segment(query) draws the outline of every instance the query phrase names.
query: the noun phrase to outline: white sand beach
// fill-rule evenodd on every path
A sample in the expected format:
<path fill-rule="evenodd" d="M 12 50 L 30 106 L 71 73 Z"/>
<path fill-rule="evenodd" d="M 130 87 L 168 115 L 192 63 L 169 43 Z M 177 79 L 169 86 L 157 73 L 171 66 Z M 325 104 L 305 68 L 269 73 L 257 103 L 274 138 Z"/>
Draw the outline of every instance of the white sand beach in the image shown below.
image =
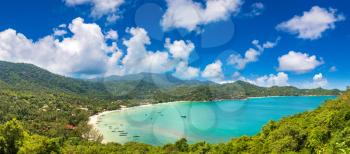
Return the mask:
<path fill-rule="evenodd" d="M 102 112 L 89 117 L 89 119 L 88 123 L 92 128 L 94 131 L 98 132 L 98 134 L 102 135 L 103 138 L 103 133 L 99 130 L 97 125 L 100 118 L 102 116 L 112 113 L 117 112 L 121 112 L 129 110 L 136 108 L 150 107 L 163 104 L 177 103 L 190 102 L 188 101 L 175 101 L 173 102 L 167 102 L 155 104 L 146 104 L 137 106 L 129 107 L 121 107 L 120 109 L 107 111 Z M 108 143 L 103 139 L 101 143 Z"/>

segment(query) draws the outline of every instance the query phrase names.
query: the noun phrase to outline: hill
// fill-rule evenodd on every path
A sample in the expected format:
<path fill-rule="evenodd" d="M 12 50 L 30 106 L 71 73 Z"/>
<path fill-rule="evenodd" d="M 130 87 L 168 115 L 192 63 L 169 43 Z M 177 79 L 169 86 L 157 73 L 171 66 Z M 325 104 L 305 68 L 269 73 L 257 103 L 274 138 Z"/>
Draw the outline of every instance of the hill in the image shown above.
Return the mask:
<path fill-rule="evenodd" d="M 169 88 L 175 86 L 183 85 L 210 84 L 210 83 L 214 84 L 214 83 L 209 81 L 189 80 L 182 80 L 173 76 L 170 74 L 166 74 L 146 73 L 139 73 L 137 74 L 133 74 L 121 76 L 111 76 L 103 78 L 97 78 L 90 80 L 92 81 L 105 82 L 109 83 L 112 82 L 122 82 L 129 81 L 138 82 L 142 81 L 146 82 L 153 83 L 159 87 L 162 88 Z"/>
<path fill-rule="evenodd" d="M 350 153 L 350 90 L 334 100 L 328 101 L 316 110 L 302 113 L 292 116 L 284 118 L 279 121 L 271 121 L 265 125 L 258 134 L 250 137 L 246 136 L 235 138 L 228 142 L 219 144 L 210 144 L 206 142 L 201 142 L 193 144 L 188 144 L 186 139 L 182 139 L 173 144 L 168 144 L 160 147 L 134 142 L 127 143 L 123 145 L 115 143 L 105 144 L 72 138 L 61 139 L 29 134 L 17 120 L 12 120 L 1 126 L 0 127 L 0 146 L 0 153 L 52 153 L 102 153 L 148 153 L 152 154 L 161 153 L 200 153 L 204 154 L 219 153 L 251 153 L 255 154 L 280 153 Z"/>
<path fill-rule="evenodd" d="M 195 81 L 184 81 L 168 75 L 146 74 L 145 73 L 123 77 L 112 77 L 90 81 L 65 77 L 54 74 L 30 64 L 19 64 L 4 62 L 0 62 L 0 123 L 11 121 L 0 127 L 0 153 L 7 153 L 9 149 L 8 145 L 12 145 L 9 150 L 21 150 L 25 153 L 35 153 L 39 150 L 49 151 L 54 150 L 65 153 L 77 153 L 77 148 L 84 153 L 110 153 L 114 151 L 121 151 L 127 153 L 157 153 L 188 152 L 211 153 L 219 151 L 223 153 L 235 151 L 235 153 L 255 153 L 262 149 L 266 153 L 282 153 L 288 151 L 301 152 L 305 151 L 313 153 L 322 150 L 322 147 L 327 147 L 323 150 L 343 150 L 350 145 L 346 137 L 349 117 L 349 92 L 341 96 L 337 101 L 333 101 L 312 112 L 308 112 L 285 119 L 278 123 L 273 122 L 264 127 L 261 133 L 253 137 L 244 137 L 233 140 L 225 144 L 213 145 L 206 143 L 200 143 L 189 146 L 184 139 L 174 144 L 170 144 L 163 147 L 155 147 L 138 143 L 129 143 L 125 145 L 114 144 L 102 145 L 98 143 L 88 141 L 81 136 L 94 136 L 98 138 L 98 134 L 91 134 L 90 128 L 87 124 L 89 116 L 101 111 L 118 109 L 120 105 L 131 106 L 138 105 L 143 102 L 154 103 L 181 100 L 193 100 L 200 101 L 220 99 L 233 99 L 257 96 L 296 95 L 338 95 L 340 90 L 310 89 L 299 89 L 295 87 L 275 87 L 265 88 L 241 81 L 225 84 L 217 84 L 209 82 Z M 12 134 L 21 134 L 24 136 L 8 140 Z M 13 118 L 20 120 L 22 124 L 15 120 Z M 162 82 L 154 83 L 158 80 Z M 17 144 L 12 144 L 14 140 Z"/>
<path fill-rule="evenodd" d="M 116 100 L 135 100 L 135 102 L 145 101 L 149 103 L 154 103 L 171 101 L 184 100 L 203 101 L 223 99 L 235 99 L 258 96 L 277 96 L 281 95 L 286 96 L 311 95 L 336 95 L 340 94 L 340 90 L 312 89 L 299 89 L 295 87 L 261 87 L 242 81 L 237 81 L 233 83 L 219 84 L 207 81 L 189 80 L 181 80 L 169 74 L 160 74 L 144 73 L 122 76 L 112 76 L 104 78 L 99 78 L 88 80 L 75 79 L 54 74 L 50 72 L 30 64 L 18 64 L 0 61 L 0 86 L 5 86 L 14 88 L 17 90 L 51 90 L 72 93 L 76 95 L 87 96 L 91 97 L 102 96 L 109 99 Z"/>
<path fill-rule="evenodd" d="M 17 90 L 56 90 L 78 94 L 90 95 L 92 94 L 96 95 L 99 94 L 103 95 L 107 93 L 107 91 L 103 84 L 99 83 L 90 82 L 78 79 L 75 79 L 54 74 L 48 71 L 38 67 L 34 65 L 21 63 L 12 63 L 8 62 L 0 61 L 0 81 L 4 87 L 6 85 L 9 87 L 11 87 Z"/>

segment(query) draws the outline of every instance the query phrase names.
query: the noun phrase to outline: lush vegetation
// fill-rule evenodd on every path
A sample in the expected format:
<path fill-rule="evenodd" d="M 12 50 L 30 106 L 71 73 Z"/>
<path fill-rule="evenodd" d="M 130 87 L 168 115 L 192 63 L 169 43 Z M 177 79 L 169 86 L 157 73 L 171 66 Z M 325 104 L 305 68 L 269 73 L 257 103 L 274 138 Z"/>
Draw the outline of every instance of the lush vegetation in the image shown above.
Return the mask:
<path fill-rule="evenodd" d="M 231 99 L 244 98 L 254 96 L 267 96 L 286 95 L 290 96 L 305 95 L 337 95 L 341 92 L 339 90 L 311 89 L 300 89 L 293 87 L 275 87 L 267 88 L 261 87 L 241 81 L 225 84 L 218 84 L 206 81 L 200 81 L 194 80 L 186 81 L 178 79 L 170 75 L 162 75 L 158 74 L 142 73 L 134 75 L 122 76 L 124 77 L 113 76 L 105 78 L 98 78 L 90 80 L 82 80 L 69 78 L 53 74 L 36 66 L 27 64 L 17 64 L 0 61 L 0 85 L 10 87 L 15 90 L 26 90 L 31 92 L 36 91 L 42 91 L 54 93 L 63 93 L 104 100 L 115 100 L 153 103 L 181 100 L 192 100 L 201 101 L 221 99 Z"/>
<path fill-rule="evenodd" d="M 209 144 L 205 142 L 193 144 L 188 144 L 184 138 L 175 143 L 157 147 L 140 143 L 129 143 L 122 145 L 114 143 L 106 144 L 101 144 L 97 142 L 92 142 L 75 137 L 63 138 L 52 138 L 36 135 L 27 131 L 17 120 L 11 120 L 0 127 L 0 153 L 88 153 L 92 154 L 101 153 L 349 153 L 350 151 L 350 91 L 337 98 L 339 99 L 329 101 L 314 111 L 308 112 L 285 118 L 278 122 L 272 121 L 263 127 L 260 133 L 251 137 L 246 136 L 234 139 L 226 143 L 218 144 Z"/>
<path fill-rule="evenodd" d="M 279 122 L 269 122 L 258 135 L 251 137 L 243 137 L 234 139 L 227 143 L 212 145 L 204 142 L 190 145 L 183 139 L 175 143 L 159 147 L 138 143 L 128 143 L 124 145 L 116 144 L 99 144 L 100 136 L 90 129 L 87 123 L 89 116 L 101 111 L 117 109 L 122 105 L 127 106 L 134 106 L 143 103 L 154 103 L 181 100 L 194 100 L 199 101 L 208 100 L 242 98 L 253 96 L 296 95 L 340 95 L 340 90 L 308 89 L 300 89 L 293 87 L 274 87 L 268 88 L 260 87 L 241 81 L 222 85 L 209 82 L 195 81 L 183 81 L 168 75 L 146 74 L 145 73 L 126 77 L 114 77 L 90 80 L 79 80 L 56 75 L 32 65 L 24 64 L 16 64 L 0 61 L 0 124 L 0 154 L 5 153 L 111 153 L 184 153 L 192 152 L 197 153 L 272 153 L 296 152 L 309 153 L 330 153 L 349 152 L 350 139 L 350 111 L 349 106 L 350 92 L 343 95 L 338 99 L 327 103 L 313 112 L 308 112 L 284 119 Z M 88 141 L 92 138 L 96 141 Z"/>
<path fill-rule="evenodd" d="M 67 92 L 70 93 L 82 95 L 89 95 L 100 96 L 98 95 L 106 96 L 108 93 L 104 85 L 100 83 L 87 82 L 87 81 L 69 78 L 53 74 L 45 70 L 30 64 L 17 64 L 6 62 L 0 61 L 0 78 L 2 85 L 6 84 L 11 87 L 17 90 L 26 90 L 35 91 L 39 90 Z"/>

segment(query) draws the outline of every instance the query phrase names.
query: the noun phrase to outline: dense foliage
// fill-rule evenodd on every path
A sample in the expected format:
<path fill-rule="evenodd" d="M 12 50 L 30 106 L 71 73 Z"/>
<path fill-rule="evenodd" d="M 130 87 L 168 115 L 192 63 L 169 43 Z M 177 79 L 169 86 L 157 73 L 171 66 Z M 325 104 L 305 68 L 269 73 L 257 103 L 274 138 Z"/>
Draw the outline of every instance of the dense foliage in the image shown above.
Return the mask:
<path fill-rule="evenodd" d="M 173 144 L 170 144 L 159 147 L 138 143 L 131 142 L 123 145 L 115 143 L 105 144 L 83 140 L 76 137 L 65 138 L 50 138 L 33 134 L 24 129 L 22 125 L 16 120 L 11 120 L 0 127 L 0 153 L 80 153 L 86 153 L 90 154 L 103 153 L 350 153 L 350 91 L 337 98 L 339 99 L 329 101 L 317 109 L 313 111 L 303 113 L 293 116 L 285 118 L 278 122 L 271 121 L 263 127 L 260 133 L 251 137 L 246 136 L 234 139 L 226 143 L 218 144 L 210 144 L 203 142 L 192 144 L 188 144 L 186 140 L 182 139 Z"/>
<path fill-rule="evenodd" d="M 289 96 L 306 95 L 337 95 L 341 92 L 339 90 L 311 89 L 300 89 L 293 87 L 275 87 L 267 88 L 261 87 L 245 82 L 241 81 L 225 84 L 218 84 L 206 81 L 188 80 L 181 80 L 170 75 L 143 73 L 121 77 L 115 76 L 104 78 L 98 78 L 90 80 L 82 80 L 69 78 L 53 74 L 36 66 L 27 64 L 17 64 L 0 61 L 0 85 L 6 85 L 16 90 L 41 91 L 46 91 L 72 94 L 87 97 L 97 98 L 105 100 L 116 100 L 153 103 L 182 100 L 195 101 L 204 101 L 222 99 L 233 99 L 250 97 L 255 96 L 268 96 L 285 95 Z"/>
<path fill-rule="evenodd" d="M 231 140 L 227 143 L 211 145 L 205 142 L 189 145 L 184 138 L 176 143 L 159 147 L 138 143 L 129 143 L 122 145 L 113 143 L 109 144 L 102 144 L 98 142 L 100 136 L 91 130 L 87 123 L 89 116 L 101 111 L 117 109 L 122 105 L 127 106 L 134 106 L 143 103 L 154 103 L 181 100 L 191 100 L 198 101 L 222 99 L 244 98 L 254 96 L 295 95 L 337 95 L 341 92 L 337 90 L 311 89 L 300 89 L 293 87 L 274 87 L 268 88 L 260 87 L 241 81 L 222 85 L 209 82 L 195 81 L 183 81 L 168 75 L 146 74 L 146 73 L 124 77 L 111 77 L 106 79 L 82 80 L 74 79 L 56 75 L 32 65 L 24 64 L 16 64 L 0 61 L 0 124 L 0 153 L 89 153 L 93 154 L 99 153 L 201 153 L 282 153 L 290 151 L 294 152 L 317 153 L 328 153 L 349 152 L 350 139 L 350 111 L 349 106 L 350 92 L 343 95 L 338 99 L 327 103 L 315 111 L 308 112 L 284 119 L 279 122 L 269 122 L 258 135 L 251 137 L 243 137 Z M 93 138 L 96 142 L 88 141 Z"/>

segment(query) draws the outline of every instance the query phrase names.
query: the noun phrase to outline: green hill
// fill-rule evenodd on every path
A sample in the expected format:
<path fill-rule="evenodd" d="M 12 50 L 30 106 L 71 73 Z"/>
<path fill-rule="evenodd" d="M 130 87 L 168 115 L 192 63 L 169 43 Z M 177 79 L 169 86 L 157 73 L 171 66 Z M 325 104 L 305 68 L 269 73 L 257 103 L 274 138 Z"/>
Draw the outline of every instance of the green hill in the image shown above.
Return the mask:
<path fill-rule="evenodd" d="M 33 65 L 27 64 L 18 64 L 0 61 L 0 86 L 4 86 L 11 87 L 17 90 L 29 90 L 33 91 L 38 90 L 55 91 L 59 91 L 71 93 L 78 95 L 93 97 L 100 96 L 114 100 L 130 100 L 141 101 L 145 100 L 152 103 L 172 101 L 183 100 L 190 100 L 201 101 L 223 99 L 234 99 L 258 96 L 272 96 L 283 95 L 287 96 L 310 95 L 337 95 L 341 92 L 339 90 L 313 89 L 299 89 L 295 87 L 271 87 L 269 88 L 261 87 L 242 81 L 237 81 L 233 83 L 219 84 L 207 81 L 189 80 L 181 80 L 168 74 L 160 74 L 144 73 L 122 76 L 112 76 L 104 78 L 99 78 L 88 80 L 75 79 L 54 74 Z"/>
<path fill-rule="evenodd" d="M 87 95 L 92 94 L 96 95 L 97 94 L 105 94 L 107 93 L 106 89 L 103 84 L 99 83 L 95 83 L 77 79 L 70 78 L 54 74 L 50 72 L 33 65 L 29 64 L 17 63 L 18 64 L 8 62 L 0 61 L 0 80 L 3 86 L 6 84 L 9 87 L 19 90 L 59 90 L 64 92 L 68 92 L 78 94 L 85 94 Z"/>
<path fill-rule="evenodd" d="M 245 136 L 233 139 L 229 142 L 218 144 L 209 144 L 205 142 L 201 142 L 193 144 L 188 144 L 186 139 L 182 139 L 173 144 L 169 144 L 162 146 L 153 146 L 145 144 L 133 142 L 127 143 L 123 145 L 115 143 L 103 144 L 75 138 L 53 138 L 31 134 L 16 120 L 11 120 L 0 127 L 0 153 L 70 153 L 98 154 L 113 153 L 149 153 L 153 154 L 164 153 L 191 153 L 210 154 L 217 153 L 221 154 L 236 153 L 250 154 L 287 153 L 324 153 L 328 154 L 346 153 L 350 153 L 350 90 L 334 100 L 330 100 L 314 111 L 310 111 L 284 118 L 279 121 L 271 121 L 263 127 L 261 131 L 256 135 L 251 137 Z"/>
<path fill-rule="evenodd" d="M 349 104 L 350 92 L 343 95 L 337 100 L 328 102 L 317 110 L 286 118 L 278 122 L 271 122 L 264 127 L 261 133 L 252 137 L 241 137 L 224 144 L 212 145 L 205 142 L 189 145 L 184 140 L 161 147 L 155 147 L 139 143 L 129 143 L 125 145 L 113 144 L 104 145 L 86 140 L 83 136 L 90 135 L 99 136 L 91 133 L 90 128 L 87 124 L 88 116 L 106 110 L 118 109 L 120 105 L 133 106 L 145 102 L 154 103 L 178 100 L 199 100 L 234 99 L 258 96 L 293 95 L 340 95 L 340 90 L 310 89 L 300 89 L 293 87 L 275 87 L 265 88 L 241 81 L 225 84 L 216 84 L 211 82 L 195 81 L 184 81 L 168 75 L 148 74 L 140 74 L 123 77 L 112 77 L 103 79 L 85 80 L 69 78 L 54 74 L 30 64 L 18 64 L 0 61 L 0 123 L 6 123 L 0 127 L 0 153 L 14 153 L 18 151 L 22 153 L 48 153 L 54 151 L 58 153 L 112 153 L 116 151 L 120 153 L 186 153 L 190 152 L 199 153 L 273 153 L 296 152 L 313 153 L 317 152 L 324 153 L 336 153 L 340 151 L 349 152 L 349 119 L 350 115 Z M 16 120 L 10 120 L 16 117 L 21 123 Z"/>

